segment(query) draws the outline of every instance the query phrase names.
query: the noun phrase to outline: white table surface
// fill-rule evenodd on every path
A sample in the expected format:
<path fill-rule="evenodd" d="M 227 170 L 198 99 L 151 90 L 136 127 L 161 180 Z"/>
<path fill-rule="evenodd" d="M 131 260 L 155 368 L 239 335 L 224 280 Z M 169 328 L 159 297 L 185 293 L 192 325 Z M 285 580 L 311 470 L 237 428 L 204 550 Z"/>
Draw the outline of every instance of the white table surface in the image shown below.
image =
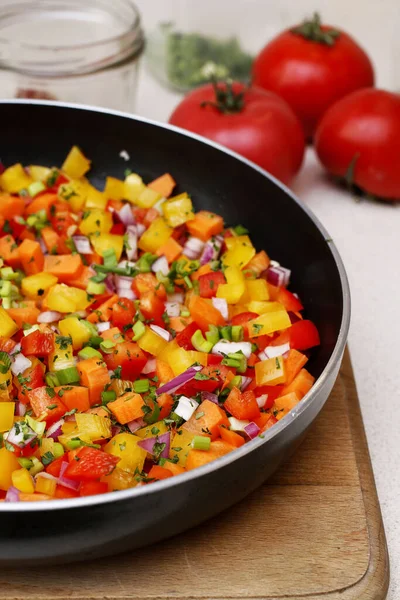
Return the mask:
<path fill-rule="evenodd" d="M 398 265 L 400 254 L 400 205 L 382 204 L 365 201 L 358 203 L 348 194 L 327 180 L 311 149 L 309 148 L 303 168 L 293 186 L 300 199 L 311 208 L 328 230 L 342 255 L 350 282 L 352 298 L 352 319 L 349 344 L 383 517 L 388 541 L 391 566 L 391 584 L 388 599 L 393 600 L 400 596 L 400 453 L 399 449 L 400 429 L 400 351 L 396 350 L 400 335 L 399 315 L 400 311 L 400 271 Z M 165 122 L 181 97 L 158 85 L 146 71 L 142 69 L 136 107 L 137 114 Z"/>

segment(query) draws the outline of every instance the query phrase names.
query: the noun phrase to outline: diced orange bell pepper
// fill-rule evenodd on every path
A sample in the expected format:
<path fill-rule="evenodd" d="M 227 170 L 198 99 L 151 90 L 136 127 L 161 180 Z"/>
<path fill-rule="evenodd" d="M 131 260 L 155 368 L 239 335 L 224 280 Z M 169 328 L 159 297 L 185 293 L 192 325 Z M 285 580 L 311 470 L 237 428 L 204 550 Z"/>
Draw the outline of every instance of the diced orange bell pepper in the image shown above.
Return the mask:
<path fill-rule="evenodd" d="M 194 219 L 186 222 L 187 228 L 190 234 L 204 241 L 206 241 L 213 236 L 222 232 L 224 223 L 222 217 L 211 212 L 203 210 L 196 213 Z"/>
<path fill-rule="evenodd" d="M 236 449 L 234 446 L 223 440 L 217 440 L 210 443 L 210 450 L 206 451 L 200 450 L 190 450 L 187 457 L 186 462 L 186 469 L 189 470 L 202 466 Z"/>
<path fill-rule="evenodd" d="M 43 271 L 44 259 L 43 251 L 40 246 L 39 242 L 26 239 L 20 244 L 19 249 L 18 248 L 21 263 L 24 270 L 26 274 L 30 275 L 38 273 Z"/>
<path fill-rule="evenodd" d="M 0 255 L 6 264 L 10 266 L 14 269 L 21 267 L 21 262 L 20 255 L 18 249 L 18 245 L 12 235 L 6 235 L 0 239 Z"/>

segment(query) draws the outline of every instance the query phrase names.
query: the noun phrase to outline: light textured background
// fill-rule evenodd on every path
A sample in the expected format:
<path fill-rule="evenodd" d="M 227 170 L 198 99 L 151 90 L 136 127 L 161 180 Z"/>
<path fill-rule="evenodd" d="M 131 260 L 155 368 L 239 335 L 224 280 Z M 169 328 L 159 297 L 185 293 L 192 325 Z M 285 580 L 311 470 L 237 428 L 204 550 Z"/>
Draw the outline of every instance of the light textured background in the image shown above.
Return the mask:
<path fill-rule="evenodd" d="M 400 598 L 400 367 L 398 343 L 400 332 L 399 318 L 400 274 L 398 263 L 400 252 L 400 205 L 385 205 L 368 202 L 356 203 L 352 197 L 328 183 L 310 148 L 303 170 L 293 187 L 301 199 L 314 211 L 333 237 L 344 259 L 352 290 L 352 322 L 349 343 L 388 540 L 391 564 L 390 600 Z M 400 90 L 400 4 L 399 0 L 283 0 L 173 0 L 136 0 L 148 28 L 161 20 L 175 19 L 184 26 L 197 26 L 204 31 L 231 33 L 239 26 L 242 41 L 251 51 L 256 51 L 279 29 L 292 25 L 317 9 L 330 24 L 340 25 L 357 38 L 373 57 L 379 86 Z M 165 121 L 181 96 L 162 89 L 142 68 L 136 112 L 144 116 Z"/>

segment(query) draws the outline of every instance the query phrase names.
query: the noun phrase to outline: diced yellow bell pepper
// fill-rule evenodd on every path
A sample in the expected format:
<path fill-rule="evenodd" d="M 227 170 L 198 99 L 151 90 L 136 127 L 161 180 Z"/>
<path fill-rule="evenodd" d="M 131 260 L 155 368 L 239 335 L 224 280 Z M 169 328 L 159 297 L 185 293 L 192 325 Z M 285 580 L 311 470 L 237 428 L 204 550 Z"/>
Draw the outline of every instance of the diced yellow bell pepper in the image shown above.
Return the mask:
<path fill-rule="evenodd" d="M 171 227 L 169 227 L 163 218 L 159 217 L 152 222 L 147 230 L 143 234 L 139 240 L 138 245 L 140 249 L 145 251 L 153 253 L 165 243 L 170 237 L 173 231 Z"/>
<path fill-rule="evenodd" d="M 146 331 L 140 338 L 137 343 L 141 349 L 155 356 L 159 355 L 168 343 L 167 341 L 153 331 L 148 327 L 146 327 Z"/>
<path fill-rule="evenodd" d="M 74 429 L 63 434 L 58 436 L 58 440 L 63 446 L 67 451 L 71 449 L 68 447 L 69 442 L 79 439 L 84 442 L 88 443 L 92 443 L 92 441 L 87 435 L 80 433 L 78 429 L 74 423 Z"/>
<path fill-rule="evenodd" d="M 21 284 L 21 288 L 24 295 L 32 299 L 36 299 L 44 295 L 42 294 L 56 284 L 58 280 L 56 276 L 46 272 L 41 272 L 23 278 Z"/>
<path fill-rule="evenodd" d="M 248 322 L 247 326 L 248 328 L 250 338 L 257 337 L 263 335 L 274 333 L 274 332 L 286 329 L 292 325 L 288 314 L 286 310 L 277 310 L 279 311 L 268 312 Z"/>
<path fill-rule="evenodd" d="M 30 175 L 34 181 L 38 181 L 45 182 L 51 174 L 51 169 L 47 167 L 36 165 L 29 165 L 28 170 Z"/>
<path fill-rule="evenodd" d="M 61 429 L 62 429 L 63 434 L 69 435 L 70 434 L 74 432 L 77 432 L 77 427 L 75 422 L 71 421 L 65 421 L 62 425 Z"/>
<path fill-rule="evenodd" d="M 91 241 L 96 253 L 102 256 L 103 252 L 108 249 L 112 248 L 115 252 L 117 260 L 119 261 L 123 250 L 123 235 L 120 235 L 108 233 L 104 233 L 97 236 L 92 237 Z"/>
<path fill-rule="evenodd" d="M 54 441 L 52 438 L 42 437 L 39 449 L 40 455 L 41 457 L 45 455 L 49 451 L 52 455 L 54 452 Z"/>
<path fill-rule="evenodd" d="M 217 297 L 226 299 L 228 304 L 233 304 L 238 303 L 245 291 L 245 281 L 242 271 L 236 266 L 230 266 L 226 268 L 224 273 L 228 283 L 219 285 L 217 291 Z"/>
<path fill-rule="evenodd" d="M 194 351 L 188 351 L 178 345 L 176 341 L 167 344 L 159 356 L 160 359 L 166 361 L 170 366 L 175 376 L 179 375 L 195 363 L 196 361 L 206 367 L 207 363 L 207 354 L 205 353 Z"/>
<path fill-rule="evenodd" d="M 256 301 L 265 301 L 269 300 L 269 292 L 267 282 L 263 279 L 257 279 L 253 280 L 246 280 L 246 289 L 249 296 L 249 301 L 255 300 Z"/>
<path fill-rule="evenodd" d="M 13 471 L 11 476 L 12 480 L 12 485 L 16 488 L 21 492 L 26 493 L 33 493 L 35 490 L 33 480 L 27 469 L 21 468 Z"/>
<path fill-rule="evenodd" d="M 107 177 L 105 186 L 104 193 L 107 199 L 116 200 L 122 200 L 124 197 L 125 189 L 125 185 L 124 181 L 111 177 Z"/>
<path fill-rule="evenodd" d="M 18 330 L 18 326 L 15 322 L 8 314 L 4 308 L 0 305 L 0 336 L 2 337 L 9 338 L 13 336 Z"/>
<path fill-rule="evenodd" d="M 155 423 L 144 427 L 136 431 L 135 434 L 141 438 L 148 438 L 153 437 L 156 435 L 161 435 L 167 432 L 168 429 L 164 421 L 159 421 Z M 154 431 L 158 430 L 158 433 L 153 433 L 152 430 Z"/>
<path fill-rule="evenodd" d="M 109 233 L 113 225 L 112 214 L 106 211 L 97 209 L 93 209 L 84 213 L 80 226 L 80 230 L 82 234 L 88 236 L 93 234 L 96 232 L 105 233 Z"/>
<path fill-rule="evenodd" d="M 77 146 L 73 146 L 70 151 L 65 160 L 62 166 L 62 171 L 72 178 L 79 178 L 83 176 L 90 169 L 91 161 L 86 158 L 81 151 Z"/>
<path fill-rule="evenodd" d="M 89 185 L 86 179 L 73 179 L 60 185 L 58 191 L 58 196 L 69 203 L 73 211 L 77 212 L 81 210 L 86 202 L 87 192 Z"/>
<path fill-rule="evenodd" d="M 247 311 L 254 312 L 258 314 L 264 314 L 268 312 L 273 312 L 285 310 L 282 304 L 278 302 L 261 301 L 257 301 L 253 300 L 247 304 Z"/>
<path fill-rule="evenodd" d="M 255 374 L 257 386 L 270 385 L 276 385 L 285 383 L 286 379 L 284 360 L 282 356 L 278 356 L 273 358 L 265 360 L 255 364 Z"/>
<path fill-rule="evenodd" d="M 47 298 L 47 304 L 49 309 L 63 313 L 72 313 L 86 309 L 90 304 L 86 291 L 63 284 L 56 284 L 54 287 L 50 288 Z"/>
<path fill-rule="evenodd" d="M 105 210 L 108 200 L 107 196 L 102 192 L 98 190 L 93 186 L 89 184 L 87 188 L 87 195 L 85 205 L 85 209 L 94 209 Z"/>
<path fill-rule="evenodd" d="M 73 350 L 80 350 L 83 346 L 90 338 L 92 334 L 87 326 L 80 320 L 76 317 L 71 316 L 59 321 L 58 325 L 61 335 L 65 336 L 69 336 L 72 338 Z"/>
<path fill-rule="evenodd" d="M 172 460 L 176 455 L 178 458 L 178 464 L 183 467 L 185 466 L 188 452 L 192 449 L 191 442 L 192 444 L 193 439 L 197 434 L 182 428 L 179 428 L 172 439 L 170 448 L 170 452 L 169 456 Z"/>
<path fill-rule="evenodd" d="M 137 444 L 142 439 L 137 436 L 129 433 L 119 433 L 110 440 L 104 447 L 104 451 L 121 459 L 116 465 L 121 469 L 133 473 L 137 467 L 140 472 L 143 468 L 144 462 L 148 453 Z"/>
<path fill-rule="evenodd" d="M 124 189 L 123 198 L 129 201 L 135 204 L 139 196 L 144 190 L 146 187 L 142 180 L 140 176 L 134 173 L 132 173 L 125 178 L 124 185 Z"/>
<path fill-rule="evenodd" d="M 7 431 L 13 427 L 15 406 L 15 402 L 0 402 L 0 433 Z"/>
<path fill-rule="evenodd" d="M 68 340 L 64 338 L 60 339 L 61 336 L 55 336 L 54 345 L 54 350 L 49 354 L 48 361 L 48 366 L 50 371 L 55 371 L 60 370 L 71 367 L 75 365 L 75 359 L 73 356 L 73 350 L 72 341 L 68 343 Z"/>
<path fill-rule="evenodd" d="M 222 260 L 225 266 L 236 266 L 242 269 L 246 266 L 248 262 L 252 259 L 256 252 L 248 236 L 244 235 L 245 236 L 237 236 L 226 238 L 225 242 L 228 249 L 226 253 L 222 256 Z"/>
<path fill-rule="evenodd" d="M 0 489 L 6 492 L 12 484 L 12 473 L 16 470 L 20 468 L 17 458 L 14 452 L 9 451 L 5 447 L 0 449 Z"/>
<path fill-rule="evenodd" d="M 228 306 L 229 312 L 229 318 L 230 320 L 235 316 L 244 312 L 248 312 L 247 304 L 242 304 L 240 300 L 240 303 Z"/>
<path fill-rule="evenodd" d="M 186 222 L 186 221 L 194 219 L 194 215 L 192 202 L 187 193 L 186 192 L 169 199 L 162 206 L 164 216 L 168 224 L 169 225 L 174 228 L 179 226 Z"/>
<path fill-rule="evenodd" d="M 56 490 L 57 482 L 55 479 L 51 479 L 39 474 L 36 479 L 35 491 L 38 493 L 42 493 L 50 496 L 54 496 Z"/>
<path fill-rule="evenodd" d="M 102 482 L 106 482 L 108 484 L 108 488 L 110 492 L 128 489 L 136 486 L 138 483 L 134 475 L 118 467 L 116 467 L 111 474 L 103 477 L 101 479 Z"/>
<path fill-rule="evenodd" d="M 100 416 L 95 414 L 77 413 L 75 416 L 78 429 L 80 434 L 88 437 L 92 440 L 99 440 L 109 438 L 111 437 L 111 422 L 109 418 Z"/>
<path fill-rule="evenodd" d="M 142 208 L 151 208 L 160 200 L 162 196 L 157 192 L 151 188 L 145 187 L 141 192 L 137 198 L 134 203 L 138 206 Z"/>
<path fill-rule="evenodd" d="M 18 163 L 10 167 L 5 170 L 0 177 L 0 183 L 3 190 L 10 193 L 17 193 L 22 190 L 27 188 L 33 181 L 33 178 L 28 175 L 21 164 Z"/>

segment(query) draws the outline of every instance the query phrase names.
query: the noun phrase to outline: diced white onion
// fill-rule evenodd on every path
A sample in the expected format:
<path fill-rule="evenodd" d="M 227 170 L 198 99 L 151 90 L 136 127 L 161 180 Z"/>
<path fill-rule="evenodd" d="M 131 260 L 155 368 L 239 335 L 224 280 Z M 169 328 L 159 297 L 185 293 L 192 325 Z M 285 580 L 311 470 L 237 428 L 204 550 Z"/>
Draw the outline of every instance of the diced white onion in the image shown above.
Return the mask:
<path fill-rule="evenodd" d="M 126 298 L 130 300 L 135 300 L 136 298 L 136 296 L 133 290 L 124 288 L 117 288 L 117 292 L 118 296 L 122 298 Z"/>
<path fill-rule="evenodd" d="M 169 341 L 171 340 L 171 334 L 165 329 L 159 326 L 151 324 L 150 327 L 155 333 L 164 339 L 164 340 Z"/>
<path fill-rule="evenodd" d="M 165 305 L 166 311 L 168 316 L 171 317 L 179 317 L 180 313 L 180 304 L 176 302 L 166 302 Z"/>
<path fill-rule="evenodd" d="M 204 246 L 205 246 L 205 242 L 204 242 L 198 238 L 194 237 L 189 237 L 183 248 L 183 252 L 189 259 L 194 260 L 198 258 L 203 250 Z"/>
<path fill-rule="evenodd" d="M 199 405 L 196 401 L 185 396 L 180 396 L 178 404 L 174 412 L 186 421 L 188 421 L 195 411 Z"/>
<path fill-rule="evenodd" d="M 229 417 L 228 419 L 230 423 L 230 428 L 232 431 L 241 432 L 245 432 L 245 427 L 251 422 L 247 420 L 241 420 L 237 419 L 234 417 Z"/>
<path fill-rule="evenodd" d="M 137 241 L 139 233 L 138 232 L 138 225 L 133 225 L 128 225 L 126 230 L 127 236 L 127 243 L 126 254 L 129 260 L 137 259 Z"/>
<path fill-rule="evenodd" d="M 154 273 L 160 272 L 165 276 L 167 276 L 169 272 L 169 267 L 168 262 L 165 256 L 163 255 L 162 255 L 154 262 L 151 268 Z"/>
<path fill-rule="evenodd" d="M 223 339 L 216 343 L 212 350 L 212 354 L 225 355 L 241 351 L 247 359 L 249 358 L 252 352 L 252 346 L 250 342 L 231 342 Z"/>
<path fill-rule="evenodd" d="M 111 325 L 110 322 L 100 322 L 96 324 L 97 331 L 100 333 L 101 333 L 110 329 Z"/>
<path fill-rule="evenodd" d="M 91 247 L 90 241 L 88 237 L 79 235 L 80 236 L 73 236 L 73 240 L 78 253 L 86 255 L 87 254 L 91 254 L 93 251 Z"/>
<path fill-rule="evenodd" d="M 40 323 L 47 323 L 45 324 L 52 323 L 58 321 L 62 318 L 62 314 L 56 311 L 44 311 L 38 315 L 37 321 Z"/>
<path fill-rule="evenodd" d="M 11 368 L 13 375 L 17 376 L 20 374 L 32 365 L 32 362 L 26 357 L 22 354 L 20 353 L 16 355 L 16 356 L 12 363 Z"/>
<path fill-rule="evenodd" d="M 271 345 L 266 347 L 264 351 L 267 357 L 270 358 L 274 358 L 278 356 L 281 356 L 290 351 L 290 343 L 286 343 L 278 346 L 273 346 Z"/>
<path fill-rule="evenodd" d="M 263 408 L 265 405 L 268 399 L 268 394 L 264 394 L 257 397 L 256 396 L 256 401 L 259 407 L 259 408 Z"/>
<path fill-rule="evenodd" d="M 148 360 L 144 367 L 143 366 L 142 373 L 145 374 L 155 372 L 156 368 L 156 359 L 154 358 L 152 358 Z"/>
<path fill-rule="evenodd" d="M 226 320 L 228 320 L 229 316 L 228 305 L 226 300 L 222 298 L 216 298 L 212 297 L 212 303 L 214 307 L 215 308 L 221 313 L 222 317 Z"/>
<path fill-rule="evenodd" d="M 181 293 L 172 293 L 174 294 L 169 294 L 168 293 L 167 298 L 169 302 L 173 302 L 183 304 L 184 300 L 184 295 Z"/>
<path fill-rule="evenodd" d="M 24 330 L 24 336 L 27 336 L 35 331 L 40 330 L 39 326 L 35 324 L 31 328 Z"/>

